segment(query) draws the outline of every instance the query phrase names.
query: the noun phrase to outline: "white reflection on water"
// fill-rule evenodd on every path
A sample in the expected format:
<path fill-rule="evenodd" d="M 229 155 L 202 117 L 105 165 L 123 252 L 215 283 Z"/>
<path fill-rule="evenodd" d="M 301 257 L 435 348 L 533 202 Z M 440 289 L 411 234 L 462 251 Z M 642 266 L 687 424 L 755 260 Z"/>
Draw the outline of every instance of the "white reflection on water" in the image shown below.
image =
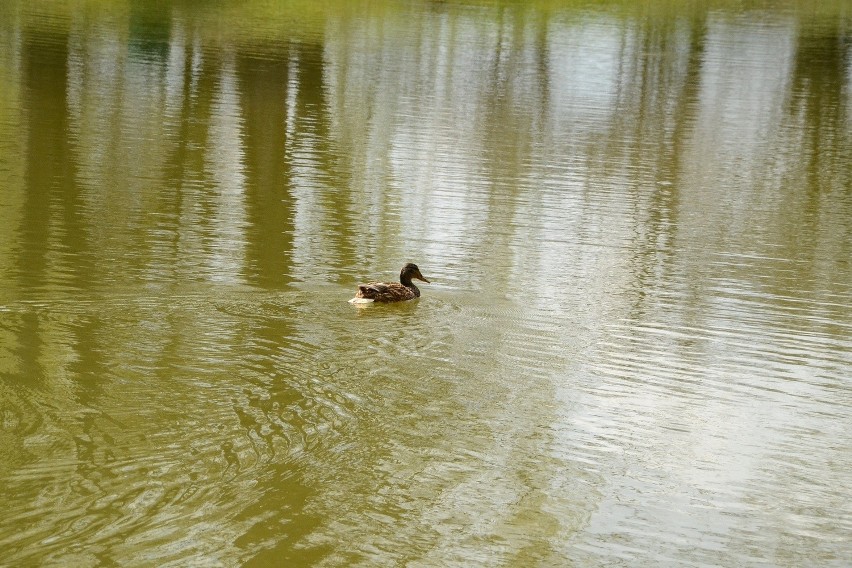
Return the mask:
<path fill-rule="evenodd" d="M 215 212 L 211 217 L 209 232 L 211 236 L 206 244 L 210 252 L 207 256 L 207 271 L 211 279 L 235 284 L 243 282 L 241 271 L 246 262 L 245 243 L 245 232 L 248 224 L 244 193 L 245 189 L 245 177 L 243 171 L 242 131 L 239 116 L 239 96 L 232 57 L 224 60 L 212 106 L 210 136 L 211 151 L 205 155 L 204 169 L 209 172 L 211 188 L 215 195 Z"/>
<path fill-rule="evenodd" d="M 702 67 L 701 87 L 698 95 L 699 109 L 689 143 L 690 148 L 681 180 L 684 211 L 708 211 L 721 216 L 717 221 L 728 232 L 738 234 L 755 230 L 755 208 L 770 205 L 774 200 L 771 194 L 783 187 L 787 168 L 799 168 L 796 160 L 787 155 L 778 161 L 778 152 L 791 146 L 785 127 L 785 102 L 788 97 L 795 52 L 795 22 L 782 21 L 772 25 L 747 19 L 732 22 L 725 18 L 709 21 Z M 710 223 L 688 223 L 681 228 L 692 240 L 718 239 L 706 231 L 715 232 L 719 229 Z M 760 221 L 770 221 L 772 216 L 761 216 Z"/>
<path fill-rule="evenodd" d="M 635 42 L 636 37 L 625 23 L 614 18 L 598 17 L 587 17 L 579 20 L 566 22 L 555 19 L 550 21 L 547 38 L 547 76 L 548 120 L 543 124 L 552 137 L 549 141 L 560 144 L 563 148 L 609 128 L 618 108 L 620 57 L 627 43 Z"/>

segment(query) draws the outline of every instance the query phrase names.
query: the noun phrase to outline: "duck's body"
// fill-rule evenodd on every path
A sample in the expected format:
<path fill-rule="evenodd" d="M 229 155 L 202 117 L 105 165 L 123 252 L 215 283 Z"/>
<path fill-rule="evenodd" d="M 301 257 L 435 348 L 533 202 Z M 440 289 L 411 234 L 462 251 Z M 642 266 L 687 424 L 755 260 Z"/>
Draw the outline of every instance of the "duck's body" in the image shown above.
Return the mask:
<path fill-rule="evenodd" d="M 359 285 L 355 298 L 351 299 L 350 303 L 385 302 L 385 303 L 403 301 L 414 299 L 420 297 L 420 290 L 412 283 L 412 278 L 416 278 L 425 282 L 429 282 L 420 272 L 416 265 L 409 263 L 404 266 L 400 273 L 400 283 L 375 282 Z"/>

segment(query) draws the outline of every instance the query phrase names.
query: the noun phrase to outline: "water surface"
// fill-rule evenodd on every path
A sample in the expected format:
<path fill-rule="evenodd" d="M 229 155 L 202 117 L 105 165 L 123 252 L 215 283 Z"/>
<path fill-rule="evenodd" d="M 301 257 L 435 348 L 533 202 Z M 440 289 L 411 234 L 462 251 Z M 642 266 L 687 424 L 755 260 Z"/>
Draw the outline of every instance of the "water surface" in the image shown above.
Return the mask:
<path fill-rule="evenodd" d="M 237 5 L 106 3 L 93 1 L 0 5 L 0 306 L 0 559 L 10 565 L 81 566 L 799 566 L 852 564 L 852 129 L 852 14 L 845 2 L 757 3 L 529 3 L 241 3 Z M 410 260 L 431 280 L 415 303 L 357 308 L 346 303 L 360 281 L 392 278 Z"/>

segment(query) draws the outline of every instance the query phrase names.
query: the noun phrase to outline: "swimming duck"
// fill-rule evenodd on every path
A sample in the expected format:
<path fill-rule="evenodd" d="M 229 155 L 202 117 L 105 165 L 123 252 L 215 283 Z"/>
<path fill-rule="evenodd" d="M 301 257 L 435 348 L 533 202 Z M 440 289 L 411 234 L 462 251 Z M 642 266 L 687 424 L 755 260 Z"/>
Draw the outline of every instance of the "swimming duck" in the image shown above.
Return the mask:
<path fill-rule="evenodd" d="M 385 302 L 394 302 L 414 299 L 420 297 L 420 290 L 412 283 L 412 277 L 428 283 L 430 281 L 423 277 L 416 264 L 408 263 L 400 270 L 400 283 L 375 282 L 359 285 L 355 298 L 348 301 L 352 303 Z"/>

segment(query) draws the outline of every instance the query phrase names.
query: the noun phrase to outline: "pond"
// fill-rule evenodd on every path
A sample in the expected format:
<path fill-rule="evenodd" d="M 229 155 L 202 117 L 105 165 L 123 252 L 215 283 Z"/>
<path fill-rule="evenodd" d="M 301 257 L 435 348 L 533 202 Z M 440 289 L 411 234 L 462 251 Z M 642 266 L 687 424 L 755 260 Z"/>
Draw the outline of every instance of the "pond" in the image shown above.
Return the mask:
<path fill-rule="evenodd" d="M 11 566 L 849 566 L 852 561 L 852 12 L 847 2 L 419 2 L 135 2 L 14 0 L 0 5 L 0 558 Z M 416 262 L 426 278 L 418 300 L 394 304 L 349 305 L 359 282 L 396 280 L 405 262 Z"/>

